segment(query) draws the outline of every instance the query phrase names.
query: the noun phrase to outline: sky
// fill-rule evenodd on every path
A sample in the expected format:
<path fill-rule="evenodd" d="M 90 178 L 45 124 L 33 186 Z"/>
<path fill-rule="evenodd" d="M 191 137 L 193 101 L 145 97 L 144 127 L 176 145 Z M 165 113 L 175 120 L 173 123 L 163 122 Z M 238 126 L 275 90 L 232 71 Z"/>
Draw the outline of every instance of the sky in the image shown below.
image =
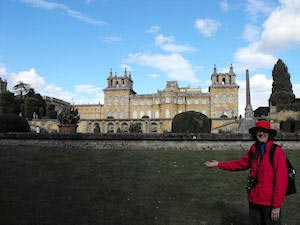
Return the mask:
<path fill-rule="evenodd" d="M 107 84 L 107 78 L 111 69 L 118 76 L 123 76 L 125 68 L 130 71 L 134 83 L 133 88 L 137 94 L 151 94 L 165 88 L 167 81 L 177 81 L 180 87 L 202 88 L 202 92 L 207 92 L 215 64 L 219 73 L 228 72 L 232 63 L 239 89 L 239 113 L 244 117 L 245 101 L 245 70 L 249 68 L 251 95 L 251 103 L 254 110 L 261 106 L 267 106 L 272 87 L 272 70 L 279 57 L 285 63 L 291 76 L 294 94 L 300 99 L 300 1 L 296 0 L 147 0 L 15 0 L 0 0 L 0 77 L 8 81 L 8 90 L 13 91 L 13 86 L 20 81 L 27 83 L 38 93 L 67 101 L 73 104 L 96 104 L 103 103 L 103 90 Z"/>

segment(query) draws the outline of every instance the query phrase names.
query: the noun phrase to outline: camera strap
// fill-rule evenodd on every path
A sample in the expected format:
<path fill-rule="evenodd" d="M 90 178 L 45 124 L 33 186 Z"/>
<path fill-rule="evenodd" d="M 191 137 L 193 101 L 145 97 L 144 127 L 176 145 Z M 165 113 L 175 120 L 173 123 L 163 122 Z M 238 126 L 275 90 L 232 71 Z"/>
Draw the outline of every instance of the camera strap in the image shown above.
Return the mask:
<path fill-rule="evenodd" d="M 258 174 L 261 166 L 264 154 L 265 151 L 262 151 L 258 150 L 258 145 L 256 145 L 256 149 L 254 151 L 250 151 L 249 154 L 249 163 L 250 173 L 251 175 L 252 165 L 253 160 L 257 160 L 258 162 L 258 158 L 260 155 L 260 160 L 257 170 L 255 174 L 255 177 L 258 178 Z"/>

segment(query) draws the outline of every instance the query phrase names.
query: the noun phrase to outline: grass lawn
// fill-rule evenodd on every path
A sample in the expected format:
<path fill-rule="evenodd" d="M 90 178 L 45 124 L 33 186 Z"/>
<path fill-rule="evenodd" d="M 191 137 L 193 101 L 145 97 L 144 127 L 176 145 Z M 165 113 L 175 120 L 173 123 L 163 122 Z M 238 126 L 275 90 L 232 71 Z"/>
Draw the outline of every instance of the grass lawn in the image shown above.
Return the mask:
<path fill-rule="evenodd" d="M 203 162 L 210 159 L 224 160 L 240 158 L 245 152 L 240 151 L 142 151 L 112 151 L 96 150 L 43 148 L 38 146 L 32 147 L 12 147 L 0 146 L 0 224 L 9 225 L 152 225 L 246 225 L 248 217 L 248 206 L 245 187 L 248 172 L 229 172 L 203 166 Z M 287 198 L 283 207 L 284 225 L 300 225 L 300 195 L 298 193 Z M 300 150 L 298 151 L 288 151 L 287 154 L 297 171 L 297 188 L 300 192 L 300 175 Z"/>

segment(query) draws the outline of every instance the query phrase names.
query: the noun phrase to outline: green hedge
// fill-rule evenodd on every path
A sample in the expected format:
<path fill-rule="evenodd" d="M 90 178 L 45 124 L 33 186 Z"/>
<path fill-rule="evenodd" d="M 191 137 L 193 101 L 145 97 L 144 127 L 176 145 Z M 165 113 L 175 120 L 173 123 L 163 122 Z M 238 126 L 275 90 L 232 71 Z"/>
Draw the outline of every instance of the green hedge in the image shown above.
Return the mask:
<path fill-rule="evenodd" d="M 173 120 L 172 123 L 172 132 L 177 133 L 209 133 L 211 129 L 211 125 L 210 121 L 207 116 L 199 112 L 192 111 L 188 111 L 176 115 Z"/>
<path fill-rule="evenodd" d="M 14 114 L 0 114 L 0 132 L 28 132 L 30 131 L 30 127 L 26 119 L 24 119 L 24 118 Z"/>

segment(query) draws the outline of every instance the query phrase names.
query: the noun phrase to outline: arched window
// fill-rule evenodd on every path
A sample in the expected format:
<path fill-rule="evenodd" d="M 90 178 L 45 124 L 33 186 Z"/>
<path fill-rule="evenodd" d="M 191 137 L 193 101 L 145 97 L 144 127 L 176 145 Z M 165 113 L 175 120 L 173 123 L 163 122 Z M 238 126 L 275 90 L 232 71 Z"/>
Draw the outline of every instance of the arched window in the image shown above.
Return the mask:
<path fill-rule="evenodd" d="M 166 99 L 166 103 L 170 103 L 170 99 L 167 95 Z"/>
<path fill-rule="evenodd" d="M 110 133 L 114 133 L 114 124 L 112 123 L 108 123 L 107 128 L 107 132 Z"/>
<path fill-rule="evenodd" d="M 150 130 L 150 132 L 154 133 L 158 132 L 158 127 L 157 123 L 151 123 Z"/>
<path fill-rule="evenodd" d="M 147 114 L 148 117 L 151 118 L 151 113 L 152 115 L 151 111 L 148 111 Z"/>
<path fill-rule="evenodd" d="M 122 123 L 121 127 L 121 131 L 125 133 L 128 133 L 128 124 L 126 123 Z"/>

